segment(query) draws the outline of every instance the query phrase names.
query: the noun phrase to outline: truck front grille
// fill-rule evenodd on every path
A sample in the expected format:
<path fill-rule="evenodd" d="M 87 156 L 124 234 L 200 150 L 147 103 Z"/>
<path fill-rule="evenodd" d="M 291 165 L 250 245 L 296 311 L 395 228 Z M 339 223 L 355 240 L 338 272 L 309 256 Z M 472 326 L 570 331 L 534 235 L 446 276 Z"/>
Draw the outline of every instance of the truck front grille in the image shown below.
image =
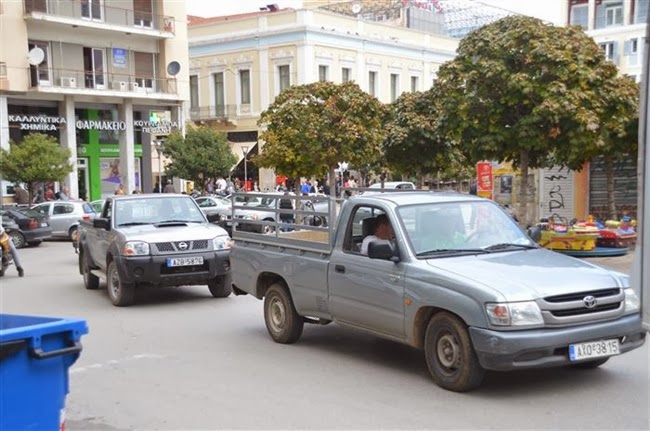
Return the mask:
<path fill-rule="evenodd" d="M 546 326 L 568 326 L 597 321 L 607 320 L 619 317 L 624 311 L 624 304 L 625 296 L 623 290 L 619 288 L 605 289 L 560 295 L 543 298 L 537 301 L 542 313 Z"/>
<path fill-rule="evenodd" d="M 174 253 L 201 250 L 208 250 L 209 240 L 196 240 L 194 241 L 185 241 L 167 242 L 155 243 L 156 248 L 160 254 Z"/>

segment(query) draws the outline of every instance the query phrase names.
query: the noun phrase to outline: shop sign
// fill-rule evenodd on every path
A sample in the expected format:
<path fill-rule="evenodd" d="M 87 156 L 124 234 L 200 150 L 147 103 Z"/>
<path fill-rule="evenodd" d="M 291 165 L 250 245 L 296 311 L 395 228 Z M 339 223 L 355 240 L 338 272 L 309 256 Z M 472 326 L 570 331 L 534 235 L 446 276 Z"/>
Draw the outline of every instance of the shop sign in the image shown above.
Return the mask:
<path fill-rule="evenodd" d="M 50 131 L 57 130 L 59 125 L 66 124 L 66 121 L 64 117 L 41 116 L 27 115 L 9 115 L 9 123 L 18 123 L 20 130 L 43 131 Z"/>
<path fill-rule="evenodd" d="M 122 121 L 113 121 L 91 120 L 77 120 L 76 125 L 77 129 L 84 130 L 105 130 L 122 131 L 126 130 L 126 122 Z"/>
<path fill-rule="evenodd" d="M 120 48 L 113 48 L 113 66 L 117 68 L 126 68 L 127 66 L 127 53 L 126 49 Z"/>
<path fill-rule="evenodd" d="M 178 123 L 174 121 L 160 120 L 162 121 L 157 121 L 135 120 L 134 123 L 134 127 L 140 127 L 142 132 L 152 134 L 159 135 L 163 135 L 170 134 L 173 128 L 178 128 Z"/>
<path fill-rule="evenodd" d="M 483 197 L 487 198 L 492 199 L 493 187 L 493 179 L 492 164 L 489 162 L 478 162 L 476 166 L 477 170 L 477 195 Z"/>

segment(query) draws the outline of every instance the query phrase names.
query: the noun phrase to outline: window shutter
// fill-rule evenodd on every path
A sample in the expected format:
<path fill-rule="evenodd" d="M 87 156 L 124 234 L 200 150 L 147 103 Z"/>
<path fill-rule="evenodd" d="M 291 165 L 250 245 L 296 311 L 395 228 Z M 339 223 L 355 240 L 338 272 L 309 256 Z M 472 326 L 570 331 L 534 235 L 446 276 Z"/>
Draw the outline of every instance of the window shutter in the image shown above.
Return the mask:
<path fill-rule="evenodd" d="M 635 23 L 645 23 L 647 22 L 648 14 L 648 9 L 650 2 L 650 0 L 637 0 L 636 7 L 636 16 Z"/>
<path fill-rule="evenodd" d="M 600 5 L 596 6 L 596 17 L 595 28 L 597 29 L 604 28 L 606 25 L 606 8 L 605 6 L 602 2 Z"/>

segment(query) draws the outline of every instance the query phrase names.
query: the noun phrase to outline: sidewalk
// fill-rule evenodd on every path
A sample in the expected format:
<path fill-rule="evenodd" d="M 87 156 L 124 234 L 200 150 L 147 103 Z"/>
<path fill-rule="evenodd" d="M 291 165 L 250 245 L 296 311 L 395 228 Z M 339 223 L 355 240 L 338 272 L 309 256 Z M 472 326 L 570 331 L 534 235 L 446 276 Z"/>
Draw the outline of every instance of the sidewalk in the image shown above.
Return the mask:
<path fill-rule="evenodd" d="M 588 261 L 588 262 L 627 274 L 631 274 L 635 254 L 635 250 L 630 250 L 630 252 L 623 256 L 617 257 L 604 257 L 582 258 L 582 260 Z"/>

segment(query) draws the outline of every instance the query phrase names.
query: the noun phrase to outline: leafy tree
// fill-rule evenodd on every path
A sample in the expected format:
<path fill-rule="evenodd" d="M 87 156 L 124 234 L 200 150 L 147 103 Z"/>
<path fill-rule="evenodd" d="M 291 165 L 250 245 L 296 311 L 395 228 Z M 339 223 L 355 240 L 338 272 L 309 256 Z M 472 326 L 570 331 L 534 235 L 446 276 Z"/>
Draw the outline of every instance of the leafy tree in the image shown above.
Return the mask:
<path fill-rule="evenodd" d="M 560 164 L 575 170 L 581 169 L 585 158 L 578 156 L 583 148 L 589 148 L 601 137 L 603 113 L 607 106 L 600 90 L 617 75 L 616 67 L 606 60 L 598 45 L 578 27 L 554 27 L 534 18 L 519 16 L 507 17 L 474 31 L 461 41 L 455 59 L 440 68 L 436 85 L 440 86 L 439 93 L 445 114 L 442 120 L 446 131 L 451 138 L 459 142 L 464 153 L 474 162 L 487 159 L 502 162 L 510 162 L 521 170 L 521 179 L 519 201 L 519 217 L 524 223 L 528 221 L 527 206 L 529 202 L 528 168 L 541 168 Z"/>
<path fill-rule="evenodd" d="M 165 171 L 167 175 L 178 177 L 194 181 L 198 189 L 203 189 L 206 179 L 219 175 L 228 176 L 232 167 L 237 161 L 226 139 L 226 135 L 206 127 L 188 128 L 185 138 L 178 132 L 168 136 L 163 147 L 163 153 L 172 160 L 166 167 Z"/>
<path fill-rule="evenodd" d="M 63 181 L 66 175 L 73 171 L 73 166 L 70 162 L 71 153 L 69 149 L 61 147 L 55 138 L 44 134 L 34 133 L 25 136 L 21 142 L 11 142 L 9 151 L 0 148 L 0 169 L 3 179 L 13 182 L 27 184 L 31 202 L 34 187 L 38 182 Z"/>
<path fill-rule="evenodd" d="M 446 176 L 458 174 L 467 162 L 456 146 L 452 145 L 445 135 L 441 133 L 439 121 L 440 117 L 436 103 L 435 89 L 426 92 L 404 93 L 394 102 L 389 106 L 390 110 L 387 122 L 388 133 L 384 142 L 384 152 L 388 167 L 394 172 L 417 178 L 422 181 L 426 174 L 438 173 Z"/>
<path fill-rule="evenodd" d="M 259 124 L 266 129 L 261 133 L 261 139 L 266 142 L 261 152 L 254 160 L 258 166 L 272 168 L 278 173 L 294 178 L 302 176 L 322 176 L 329 175 L 330 185 L 334 184 L 335 172 L 339 162 L 347 162 L 352 166 L 376 165 L 381 156 L 384 131 L 382 124 L 385 108 L 378 100 L 360 89 L 358 85 L 352 82 L 337 84 L 329 82 L 317 82 L 305 85 L 292 86 L 282 92 L 261 116 Z"/>

